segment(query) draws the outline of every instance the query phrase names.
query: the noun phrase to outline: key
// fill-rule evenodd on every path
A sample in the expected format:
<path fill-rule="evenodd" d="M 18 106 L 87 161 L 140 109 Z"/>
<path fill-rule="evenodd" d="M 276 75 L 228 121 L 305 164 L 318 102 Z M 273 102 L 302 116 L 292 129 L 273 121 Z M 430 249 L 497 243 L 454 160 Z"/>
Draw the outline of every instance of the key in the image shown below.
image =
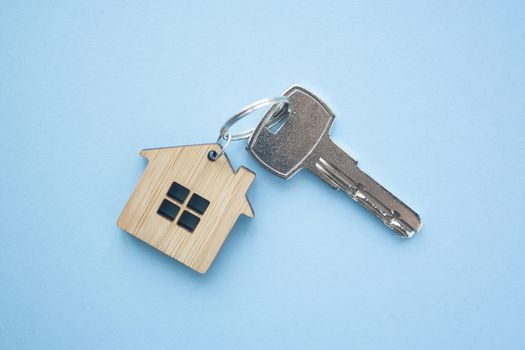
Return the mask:
<path fill-rule="evenodd" d="M 419 215 L 364 172 L 357 167 L 357 161 L 336 145 L 329 137 L 329 132 L 335 116 L 324 102 L 311 92 L 300 86 L 293 86 L 283 94 L 289 98 L 288 109 L 276 107 L 269 110 L 255 130 L 250 139 L 247 148 L 248 152 L 265 168 L 277 176 L 288 179 L 302 169 L 307 169 L 318 175 L 333 188 L 341 190 L 353 199 L 362 205 L 389 227 L 405 238 L 411 238 L 421 227 L 421 221 Z M 267 121 L 282 113 L 288 114 L 278 130 L 274 130 L 267 126 Z"/>

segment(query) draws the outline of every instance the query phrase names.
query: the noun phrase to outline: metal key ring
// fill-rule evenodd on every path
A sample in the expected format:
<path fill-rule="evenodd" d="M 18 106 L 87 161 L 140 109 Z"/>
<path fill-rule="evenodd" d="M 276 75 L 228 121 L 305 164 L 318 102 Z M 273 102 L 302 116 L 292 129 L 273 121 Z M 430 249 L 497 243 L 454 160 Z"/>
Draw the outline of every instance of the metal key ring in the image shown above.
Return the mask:
<path fill-rule="evenodd" d="M 224 154 L 227 147 L 231 142 L 232 140 L 232 136 L 229 130 L 227 130 L 225 135 L 223 136 L 222 134 L 218 137 L 216 142 L 219 147 L 220 147 L 220 151 L 218 153 L 214 150 L 209 151 L 208 154 L 208 159 L 212 161 L 216 160 Z M 223 147 L 222 142 L 223 138 L 226 142 Z"/>
<path fill-rule="evenodd" d="M 241 119 L 261 108 L 269 105 L 273 106 L 277 104 L 288 106 L 289 102 L 287 96 L 280 96 L 272 98 L 259 100 L 247 106 L 226 121 L 220 129 L 220 133 L 216 142 L 220 149 L 219 153 L 213 150 L 208 153 L 208 158 L 212 161 L 214 161 L 224 154 L 231 141 L 235 141 L 250 138 L 256 128 L 252 128 L 236 134 L 232 134 L 229 129 L 233 125 Z M 269 128 L 276 125 L 286 117 L 285 113 L 275 113 L 268 117 L 269 119 L 267 123 Z M 221 144 L 224 139 L 226 141 L 224 145 Z M 281 110 L 279 107 L 277 110 Z"/>
<path fill-rule="evenodd" d="M 289 102 L 287 96 L 279 96 L 273 98 L 263 99 L 255 102 L 245 107 L 241 111 L 230 118 L 224 123 L 220 130 L 220 134 L 219 138 L 223 138 L 226 141 L 228 137 L 228 133 L 230 133 L 231 141 L 235 141 L 250 138 L 256 128 L 252 128 L 232 135 L 229 131 L 230 127 L 243 118 L 255 111 L 263 107 L 268 106 L 272 106 L 276 104 L 280 104 L 288 106 Z M 270 127 L 280 122 L 285 116 L 284 114 L 275 114 L 270 119 L 268 125 Z M 230 143 L 228 141 L 224 148 Z"/>

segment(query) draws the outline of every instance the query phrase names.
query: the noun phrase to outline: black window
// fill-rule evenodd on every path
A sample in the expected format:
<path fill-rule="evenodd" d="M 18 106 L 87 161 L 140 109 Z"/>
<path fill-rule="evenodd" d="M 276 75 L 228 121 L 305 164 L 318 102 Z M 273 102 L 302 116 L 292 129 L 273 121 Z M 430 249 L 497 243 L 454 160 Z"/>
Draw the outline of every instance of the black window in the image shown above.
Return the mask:
<path fill-rule="evenodd" d="M 168 191 L 167 196 L 179 202 L 179 203 L 183 203 L 187 197 L 190 191 L 185 187 L 175 182 L 173 182 L 169 190 Z"/>
<path fill-rule="evenodd" d="M 166 218 L 171 221 L 173 221 L 176 217 L 179 211 L 180 211 L 180 207 L 177 205 L 173 203 L 168 200 L 164 199 L 162 203 L 157 212 L 162 216 Z"/>
<path fill-rule="evenodd" d="M 174 222 L 182 208 L 183 209 L 177 221 L 177 225 L 185 229 L 190 232 L 194 232 L 201 219 L 201 217 L 206 211 L 210 203 L 208 200 L 194 192 L 185 206 L 184 204 L 190 192 L 189 189 L 176 182 L 173 182 L 166 195 L 168 198 L 164 199 L 157 212 L 160 216 Z M 177 205 L 168 199 L 172 199 L 181 204 L 181 206 Z"/>
<path fill-rule="evenodd" d="M 188 203 L 188 207 L 192 209 L 201 214 L 204 214 L 210 202 L 197 194 L 195 192 L 190 199 Z"/>

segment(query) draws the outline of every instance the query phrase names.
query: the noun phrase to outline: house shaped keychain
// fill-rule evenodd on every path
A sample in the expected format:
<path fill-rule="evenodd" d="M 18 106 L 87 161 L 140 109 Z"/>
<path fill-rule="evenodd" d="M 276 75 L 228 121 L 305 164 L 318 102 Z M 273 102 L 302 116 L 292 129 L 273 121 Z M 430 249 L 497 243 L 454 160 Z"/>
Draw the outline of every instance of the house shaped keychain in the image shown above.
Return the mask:
<path fill-rule="evenodd" d="M 140 154 L 148 159 L 148 165 L 140 181 L 124 209 L 118 221 L 118 226 L 124 230 L 200 273 L 205 273 L 210 266 L 238 218 L 242 214 L 254 218 L 254 213 L 247 198 L 246 193 L 255 177 L 254 173 L 244 167 L 240 167 L 236 173 L 225 155 L 213 161 L 206 156 L 211 151 L 219 152 L 218 145 L 214 144 L 199 145 L 143 150 Z"/>
<path fill-rule="evenodd" d="M 208 144 L 161 148 L 143 150 L 140 154 L 148 160 L 148 164 L 143 175 L 121 214 L 117 223 L 120 228 L 200 273 L 206 273 L 236 222 L 241 214 L 253 218 L 254 213 L 246 195 L 256 174 L 242 166 L 235 172 L 224 151 L 231 141 L 247 138 L 251 135 L 252 130 L 232 136 L 228 128 L 238 120 L 255 110 L 264 106 L 282 102 L 285 98 L 258 101 L 231 118 L 221 129 L 220 135 L 216 143 Z M 222 146 L 224 139 L 227 143 Z"/>

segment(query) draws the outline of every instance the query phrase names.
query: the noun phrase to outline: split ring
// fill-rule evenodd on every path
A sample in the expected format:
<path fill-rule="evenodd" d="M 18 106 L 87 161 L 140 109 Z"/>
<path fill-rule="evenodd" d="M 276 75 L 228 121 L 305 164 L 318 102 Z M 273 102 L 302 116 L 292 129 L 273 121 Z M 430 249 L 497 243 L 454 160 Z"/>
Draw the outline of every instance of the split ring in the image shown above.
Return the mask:
<path fill-rule="evenodd" d="M 259 100 L 245 107 L 241 111 L 230 118 L 224 123 L 220 130 L 220 134 L 219 138 L 228 139 L 228 133 L 230 139 L 225 146 L 226 147 L 230 142 L 250 138 L 256 128 L 252 128 L 232 135 L 229 131 L 230 127 L 243 118 L 255 111 L 266 106 L 272 106 L 277 104 L 284 105 L 288 108 L 289 99 L 285 96 L 280 96 L 272 98 Z M 286 117 L 284 113 L 273 114 L 268 123 L 269 128 L 270 127 L 279 123 L 282 119 Z"/>
<path fill-rule="evenodd" d="M 225 135 L 221 134 L 217 139 L 216 144 L 220 147 L 220 151 L 216 153 L 215 149 L 208 152 L 208 156 L 209 160 L 214 161 L 216 160 L 224 154 L 227 147 L 228 147 L 232 140 L 232 135 L 230 131 L 226 129 L 226 133 Z M 222 140 L 226 140 L 226 144 L 222 145 Z"/>

